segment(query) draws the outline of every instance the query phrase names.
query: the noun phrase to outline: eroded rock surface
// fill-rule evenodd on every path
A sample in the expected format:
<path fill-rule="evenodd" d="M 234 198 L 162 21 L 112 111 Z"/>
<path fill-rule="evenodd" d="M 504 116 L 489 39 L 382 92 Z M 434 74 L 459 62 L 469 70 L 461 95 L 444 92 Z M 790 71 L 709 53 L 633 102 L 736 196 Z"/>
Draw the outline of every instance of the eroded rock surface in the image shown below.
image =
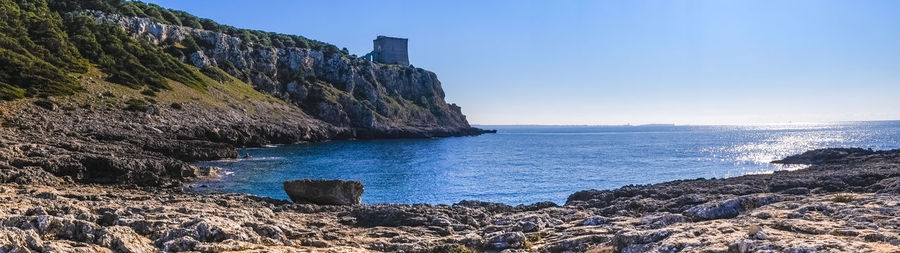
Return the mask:
<path fill-rule="evenodd" d="M 412 205 L 390 204 L 345 206 L 302 204 L 241 194 L 192 194 L 173 189 L 96 186 L 60 182 L 58 186 L 0 184 L 0 250 L 26 252 L 63 251 L 103 252 L 181 251 L 217 252 L 243 250 L 262 252 L 305 252 L 312 251 L 349 252 L 454 252 L 459 249 L 486 252 L 880 252 L 900 251 L 900 196 L 879 185 L 890 185 L 900 177 L 900 163 L 894 150 L 810 167 L 805 169 L 768 175 L 752 175 L 726 179 L 691 180 L 629 187 L 608 191 L 592 191 L 573 194 L 568 204 L 560 206 L 550 203 L 514 206 L 466 200 L 452 205 Z M 832 175 L 830 184 L 811 184 L 801 179 L 819 174 Z M 809 187 L 805 195 L 779 190 Z M 785 187 L 771 188 L 758 183 L 776 183 Z M 790 187 L 774 177 L 794 182 Z M 674 194 L 689 190 L 692 194 Z"/>

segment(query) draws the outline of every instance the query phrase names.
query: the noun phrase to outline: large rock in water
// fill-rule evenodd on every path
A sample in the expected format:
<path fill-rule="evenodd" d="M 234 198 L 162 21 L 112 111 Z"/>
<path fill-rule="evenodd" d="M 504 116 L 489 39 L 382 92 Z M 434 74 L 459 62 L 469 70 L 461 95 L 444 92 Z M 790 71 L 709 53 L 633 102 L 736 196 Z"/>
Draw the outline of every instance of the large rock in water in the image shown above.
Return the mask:
<path fill-rule="evenodd" d="M 328 205 L 353 205 L 361 203 L 361 195 L 364 190 L 363 184 L 358 181 L 326 180 L 303 179 L 301 180 L 288 181 L 284 182 L 284 190 L 293 202 L 298 203 L 310 203 Z"/>

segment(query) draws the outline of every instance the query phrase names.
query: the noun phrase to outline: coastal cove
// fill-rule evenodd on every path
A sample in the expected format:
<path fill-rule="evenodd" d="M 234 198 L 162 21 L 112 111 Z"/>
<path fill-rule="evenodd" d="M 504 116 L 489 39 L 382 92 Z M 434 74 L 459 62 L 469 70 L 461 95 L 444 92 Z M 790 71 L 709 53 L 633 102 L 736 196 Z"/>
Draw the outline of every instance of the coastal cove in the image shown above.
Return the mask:
<path fill-rule="evenodd" d="M 613 189 L 632 184 L 647 184 L 683 179 L 706 178 L 722 178 L 803 168 L 803 165 L 777 165 L 769 162 L 791 155 L 818 148 L 833 147 L 859 147 L 879 150 L 900 148 L 900 121 L 880 121 L 876 122 L 849 122 L 822 124 L 790 124 L 735 126 L 684 126 L 662 125 L 632 126 L 478 126 L 485 129 L 500 129 L 499 133 L 472 137 L 392 140 L 337 141 L 288 145 L 266 148 L 245 148 L 238 151 L 241 156 L 251 155 L 247 158 L 204 162 L 198 165 L 220 167 L 223 171 L 219 179 L 197 181 L 193 190 L 204 193 L 215 192 L 247 193 L 279 199 L 288 199 L 281 187 L 283 181 L 306 178 L 357 180 L 366 185 L 362 203 L 407 203 L 452 204 L 462 200 L 474 200 L 505 203 L 514 205 L 550 201 L 561 204 L 574 192 L 589 189 Z"/>
<path fill-rule="evenodd" d="M 106 0 L 20 0 L 0 2 L 0 175 L 0 253 L 93 252 L 216 252 L 595 253 L 705 252 L 714 253 L 787 252 L 900 252 L 900 118 L 899 51 L 900 3 L 700 1 L 662 3 L 597 1 L 507 3 L 495 1 L 442 2 L 226 1 Z M 695 124 L 588 125 L 626 122 Z"/>

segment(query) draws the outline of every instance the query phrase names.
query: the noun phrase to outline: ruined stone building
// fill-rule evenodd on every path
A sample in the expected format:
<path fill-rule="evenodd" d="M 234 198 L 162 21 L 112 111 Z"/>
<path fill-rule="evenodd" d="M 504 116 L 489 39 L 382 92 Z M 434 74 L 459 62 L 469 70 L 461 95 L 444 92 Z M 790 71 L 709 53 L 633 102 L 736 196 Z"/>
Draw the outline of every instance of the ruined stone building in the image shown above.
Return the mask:
<path fill-rule="evenodd" d="M 408 39 L 404 38 L 400 38 L 383 36 L 378 36 L 374 41 L 373 51 L 365 56 L 362 57 L 371 60 L 375 62 L 388 64 L 409 65 L 408 52 Z"/>

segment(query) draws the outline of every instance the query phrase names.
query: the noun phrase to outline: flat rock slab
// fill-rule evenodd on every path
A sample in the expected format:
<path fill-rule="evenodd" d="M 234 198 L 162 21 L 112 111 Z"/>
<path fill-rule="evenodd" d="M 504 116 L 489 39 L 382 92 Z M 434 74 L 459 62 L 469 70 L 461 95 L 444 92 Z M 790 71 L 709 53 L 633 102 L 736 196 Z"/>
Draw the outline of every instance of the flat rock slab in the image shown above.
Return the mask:
<path fill-rule="evenodd" d="M 361 203 L 361 195 L 364 190 L 363 184 L 359 181 L 325 180 L 304 179 L 284 182 L 284 190 L 293 202 L 298 203 L 309 203 L 325 205 L 355 205 Z"/>

